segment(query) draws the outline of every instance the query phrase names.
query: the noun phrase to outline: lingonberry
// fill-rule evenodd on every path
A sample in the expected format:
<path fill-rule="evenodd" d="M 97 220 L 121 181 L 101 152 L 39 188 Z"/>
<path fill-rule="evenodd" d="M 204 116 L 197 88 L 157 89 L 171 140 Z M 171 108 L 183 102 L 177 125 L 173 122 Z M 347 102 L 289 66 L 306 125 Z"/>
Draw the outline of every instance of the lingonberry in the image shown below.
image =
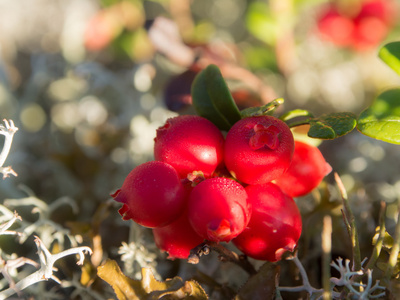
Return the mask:
<path fill-rule="evenodd" d="M 198 235 L 205 239 L 216 242 L 223 241 L 227 242 L 241 233 L 247 225 L 250 219 L 251 209 L 247 201 L 247 195 L 242 185 L 229 178 L 215 177 L 203 181 L 196 186 L 192 191 L 189 199 L 188 208 L 189 221 Z"/>
<path fill-rule="evenodd" d="M 242 119 L 233 125 L 226 136 L 225 147 L 225 163 L 227 168 L 234 177 L 240 181 L 249 184 L 261 184 L 269 182 L 280 176 L 290 165 L 294 149 L 294 141 L 293 136 L 288 126 L 283 121 L 271 116 L 256 116 Z"/>
<path fill-rule="evenodd" d="M 166 226 L 153 229 L 153 233 L 155 242 L 158 248 L 164 251 L 168 252 L 168 258 L 173 259 L 187 259 L 190 253 L 190 250 L 202 243 L 204 239 L 197 234 L 192 227 L 189 222 L 187 212 L 185 212 L 175 221 L 170 224 Z"/>
<path fill-rule="evenodd" d="M 396 18 L 396 9 L 394 1 L 390 0 L 365 0 L 358 3 L 359 7 L 355 4 L 340 6 L 336 4 L 331 4 L 324 6 L 319 17 L 317 25 L 320 34 L 324 38 L 339 46 L 349 47 L 355 50 L 360 51 L 368 50 L 377 46 L 386 36 L 393 25 Z"/>
<path fill-rule="evenodd" d="M 295 141 L 295 148 L 292 162 L 288 170 L 274 182 L 281 188 L 283 192 L 292 197 L 296 197 L 306 195 L 319 185 L 322 180 L 332 169 L 330 165 L 325 160 L 320 150 L 316 147 L 299 141 Z"/>
<path fill-rule="evenodd" d="M 224 137 L 217 127 L 213 123 L 206 119 L 199 116 L 191 115 L 181 115 L 167 120 L 165 125 L 157 129 L 154 147 L 154 156 L 156 160 L 168 163 L 174 167 L 182 178 L 186 178 L 186 176 L 194 171 L 202 171 L 206 177 L 211 176 L 215 169 L 223 160 Z"/>
<path fill-rule="evenodd" d="M 142 164 L 133 169 L 126 178 L 121 188 L 117 192 L 112 195 L 116 201 L 123 203 L 123 207 L 119 211 L 124 220 L 132 220 L 143 226 L 152 228 L 164 226 L 172 222 L 178 218 L 183 211 L 186 203 L 185 199 L 185 191 L 177 172 L 173 167 L 166 163 L 155 161 L 151 161 Z"/>
<path fill-rule="evenodd" d="M 261 185 L 250 185 L 245 188 L 249 198 L 249 201 L 252 207 L 252 213 L 250 221 L 246 229 L 237 237 L 232 241 L 242 252 L 250 257 L 260 260 L 275 261 L 280 260 L 283 253 L 287 251 L 293 251 L 301 234 L 302 226 L 301 216 L 297 206 L 293 199 L 282 192 L 273 182 Z"/>

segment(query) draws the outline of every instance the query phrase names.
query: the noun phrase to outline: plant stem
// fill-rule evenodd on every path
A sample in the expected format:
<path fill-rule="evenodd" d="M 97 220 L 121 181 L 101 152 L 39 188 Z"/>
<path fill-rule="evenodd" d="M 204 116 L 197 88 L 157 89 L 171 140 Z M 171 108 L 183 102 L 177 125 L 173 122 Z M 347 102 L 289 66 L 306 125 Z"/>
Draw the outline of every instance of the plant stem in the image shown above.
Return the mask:
<path fill-rule="evenodd" d="M 385 236 L 386 228 L 385 218 L 386 216 L 386 203 L 383 201 L 381 201 L 381 208 L 380 212 L 379 223 L 380 229 L 378 238 L 374 247 L 373 252 L 370 259 L 367 264 L 366 269 L 372 269 L 380 254 L 382 249 L 384 236 Z"/>
<path fill-rule="evenodd" d="M 330 287 L 331 285 L 330 280 L 331 274 L 330 270 L 332 241 L 332 219 L 330 215 L 326 215 L 323 220 L 322 243 L 322 275 L 323 291 L 324 289 L 323 295 L 323 299 L 326 300 L 332 299 L 331 289 Z"/>
<path fill-rule="evenodd" d="M 353 270 L 362 270 L 361 260 L 361 256 L 358 237 L 358 233 L 356 228 L 355 219 L 349 203 L 347 193 L 343 184 L 338 174 L 334 173 L 336 183 L 337 183 L 343 201 L 345 221 L 350 225 L 350 237 L 352 246 L 353 262 Z"/>
<path fill-rule="evenodd" d="M 393 243 L 387 265 L 387 269 L 386 269 L 384 278 L 388 281 L 389 281 L 392 275 L 393 271 L 395 267 L 396 266 L 400 248 L 400 198 L 399 200 L 398 213 L 396 226 L 395 229 L 394 243 Z"/>

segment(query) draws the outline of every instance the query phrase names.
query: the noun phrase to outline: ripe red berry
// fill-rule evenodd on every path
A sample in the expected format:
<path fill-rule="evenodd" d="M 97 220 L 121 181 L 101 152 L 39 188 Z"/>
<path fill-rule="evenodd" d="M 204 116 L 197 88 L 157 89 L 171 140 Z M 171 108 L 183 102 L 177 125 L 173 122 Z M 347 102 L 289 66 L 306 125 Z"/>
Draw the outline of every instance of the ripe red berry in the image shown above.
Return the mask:
<path fill-rule="evenodd" d="M 112 195 L 116 201 L 123 203 L 123 207 L 119 211 L 124 220 L 132 220 L 143 226 L 153 228 L 167 225 L 177 219 L 183 211 L 186 202 L 184 189 L 178 174 L 174 168 L 166 163 L 154 161 L 150 161 L 138 166 L 129 173 L 120 189 Z"/>
<path fill-rule="evenodd" d="M 229 131 L 226 137 L 225 146 L 225 163 L 227 168 L 234 177 L 240 181 L 249 184 L 261 184 L 269 182 L 275 179 L 285 172 L 289 166 L 291 161 L 294 149 L 294 141 L 292 133 L 286 123 L 272 116 L 256 116 L 242 119 L 236 123 Z"/>
<path fill-rule="evenodd" d="M 184 115 L 168 119 L 165 125 L 157 129 L 157 133 L 154 146 L 154 155 L 156 160 L 168 163 L 174 167 L 182 178 L 186 178 L 186 176 L 194 171 L 202 171 L 206 177 L 209 177 L 223 160 L 224 137 L 217 127 L 213 123 L 206 119 L 199 116 L 191 115 Z"/>
<path fill-rule="evenodd" d="M 196 186 L 191 193 L 189 201 L 188 210 L 189 220 L 193 228 L 197 233 L 201 237 L 208 240 L 217 242 L 222 241 L 228 242 L 242 232 L 249 222 L 251 211 L 247 201 L 247 195 L 244 189 L 240 184 L 233 180 L 228 178 L 217 177 L 215 178 L 207 179 Z"/>
<path fill-rule="evenodd" d="M 158 248 L 169 253 L 168 259 L 187 259 L 190 253 L 190 250 L 194 248 L 203 242 L 203 238 L 198 235 L 194 230 L 190 224 L 188 218 L 187 212 L 185 212 L 175 221 L 170 224 L 166 226 L 153 229 L 153 233 L 155 242 Z"/>
<path fill-rule="evenodd" d="M 252 215 L 249 223 L 247 227 L 233 242 L 242 252 L 250 257 L 260 260 L 275 261 L 280 260 L 283 253 L 287 251 L 293 251 L 301 234 L 302 226 L 301 216 L 297 206 L 293 199 L 282 192 L 273 182 L 261 185 L 250 185 L 245 188 L 249 198 L 249 201 L 252 207 Z"/>
<path fill-rule="evenodd" d="M 330 165 L 325 160 L 320 150 L 316 147 L 296 140 L 295 144 L 295 148 L 292 162 L 288 170 L 274 182 L 281 188 L 283 192 L 292 197 L 296 197 L 306 195 L 319 185 L 322 180 L 332 169 Z"/>

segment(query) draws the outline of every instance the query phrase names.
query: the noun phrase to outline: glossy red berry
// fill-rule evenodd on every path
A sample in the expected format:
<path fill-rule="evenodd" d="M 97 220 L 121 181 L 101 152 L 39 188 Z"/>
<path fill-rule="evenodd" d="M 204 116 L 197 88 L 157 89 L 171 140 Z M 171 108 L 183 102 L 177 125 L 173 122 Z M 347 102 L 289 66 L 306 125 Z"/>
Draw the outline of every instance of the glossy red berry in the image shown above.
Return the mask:
<path fill-rule="evenodd" d="M 245 188 L 249 198 L 249 201 L 252 207 L 252 215 L 249 223 L 247 227 L 233 242 L 243 253 L 250 257 L 260 260 L 275 261 L 280 260 L 283 253 L 287 251 L 293 251 L 301 234 L 302 226 L 301 216 L 294 200 L 282 192 L 273 182 L 261 185 L 250 185 Z"/>
<path fill-rule="evenodd" d="M 225 164 L 227 168 L 234 177 L 240 181 L 249 184 L 263 184 L 271 181 L 283 174 L 290 165 L 294 149 L 294 141 L 292 133 L 286 123 L 272 116 L 256 116 L 242 119 L 236 123 L 229 131 L 226 137 L 225 146 Z"/>
<path fill-rule="evenodd" d="M 175 221 L 170 224 L 166 226 L 153 229 L 153 233 L 155 242 L 158 248 L 169 253 L 168 258 L 173 259 L 187 259 L 190 253 L 190 250 L 202 243 L 204 239 L 197 234 L 192 227 L 189 222 L 187 212 L 185 212 Z"/>
<path fill-rule="evenodd" d="M 191 115 L 184 115 L 172 118 L 166 121 L 165 125 L 157 129 L 157 134 L 155 139 L 154 152 L 154 156 L 156 160 L 168 163 L 174 167 L 182 178 L 186 178 L 186 176 L 194 171 L 202 171 L 206 177 L 209 177 L 223 160 L 224 137 L 217 127 L 213 123 L 206 119 L 199 116 Z"/>
<path fill-rule="evenodd" d="M 124 220 L 132 220 L 143 226 L 153 228 L 167 225 L 177 219 L 183 211 L 186 203 L 185 192 L 182 184 L 177 172 L 173 167 L 166 163 L 155 161 L 150 161 L 138 166 L 129 173 L 120 189 L 112 195 L 116 201 L 123 203 L 123 207 L 119 211 Z"/>
<path fill-rule="evenodd" d="M 306 195 L 319 185 L 322 180 L 332 169 L 330 165 L 325 160 L 320 150 L 316 147 L 296 140 L 295 145 L 295 149 L 291 165 L 287 171 L 274 182 L 281 188 L 283 192 L 292 197 L 296 197 Z"/>
<path fill-rule="evenodd" d="M 223 241 L 227 242 L 241 233 L 247 225 L 250 219 L 251 211 L 247 201 L 247 195 L 242 185 L 231 179 L 227 178 L 218 177 L 204 180 L 196 186 L 191 193 L 189 201 L 188 209 L 189 220 L 193 228 L 197 233 L 201 237 L 208 240 L 218 242 Z"/>

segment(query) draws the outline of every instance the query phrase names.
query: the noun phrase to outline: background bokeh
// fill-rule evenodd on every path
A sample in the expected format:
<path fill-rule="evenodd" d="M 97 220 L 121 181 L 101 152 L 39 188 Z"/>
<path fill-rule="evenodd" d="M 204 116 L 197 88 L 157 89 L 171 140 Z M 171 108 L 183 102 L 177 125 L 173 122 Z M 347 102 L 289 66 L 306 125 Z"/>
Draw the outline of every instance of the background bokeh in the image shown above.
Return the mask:
<path fill-rule="evenodd" d="M 109 195 L 120 187 L 125 177 L 136 165 L 153 159 L 153 140 L 156 130 L 169 117 L 182 113 L 194 113 L 190 103 L 190 85 L 196 73 L 210 63 L 218 64 L 240 108 L 263 104 L 282 96 L 285 102 L 280 112 L 296 108 L 308 109 L 316 115 L 338 111 L 348 111 L 358 114 L 369 105 L 380 91 L 400 85 L 400 78 L 377 57 L 378 48 L 386 42 L 400 40 L 400 24 L 395 17 L 389 22 L 387 35 L 367 49 L 356 49 L 335 44 L 318 32 L 318 21 L 327 3 L 322 0 L 272 0 L 268 1 L 232 0 L 68 0 L 0 0 L 0 115 L 2 119 L 12 119 L 18 128 L 6 165 L 11 165 L 19 176 L 0 181 L 0 200 L 18 199 L 33 195 L 48 204 L 67 196 L 77 207 L 76 211 L 65 205 L 55 210 L 47 217 L 87 245 L 94 248 L 96 256 L 91 260 L 92 270 L 86 270 L 87 281 L 82 280 L 79 267 L 60 266 L 61 278 L 78 281 L 71 289 L 53 286 L 54 293 L 67 300 L 78 287 L 91 288 L 93 292 L 74 297 L 107 299 L 113 295 L 108 285 L 96 278 L 94 269 L 107 257 L 119 260 L 126 275 L 140 278 L 140 267 L 152 266 L 158 278 L 179 275 L 185 278 L 201 274 L 234 288 L 243 284 L 246 274 L 230 265 L 217 262 L 216 256 L 206 257 L 198 267 L 165 260 L 166 255 L 158 251 L 152 241 L 150 231 L 121 220 L 118 212 L 119 204 L 113 202 Z M 400 159 L 398 146 L 370 139 L 355 131 L 345 137 L 321 143 L 320 149 L 335 172 L 340 174 L 353 202 L 361 232 L 360 237 L 367 254 L 376 225 L 379 201 L 384 200 L 390 205 L 400 197 Z M 297 200 L 304 214 L 305 222 L 303 257 L 305 266 L 311 269 L 311 278 L 318 285 L 318 271 L 312 269 L 320 254 L 316 232 L 320 227 L 322 215 L 315 211 L 319 197 L 315 194 Z M 0 247 L 18 255 L 35 258 L 35 248 L 27 242 L 20 244 L 12 237 L 0 237 Z M 334 228 L 339 232 L 333 246 L 338 255 L 348 256 L 348 245 L 343 241 L 346 234 L 340 224 L 340 211 L 331 210 L 338 218 Z M 29 212 L 34 204 L 25 207 L 12 204 L 8 208 L 18 210 L 23 217 L 34 222 L 37 217 Z M 325 181 L 334 198 L 338 196 L 331 173 Z M 222 292 L 215 288 L 207 291 L 217 299 L 223 299 Z M 399 2 L 393 1 L 392 13 L 397 14 Z M 46 242 L 55 249 L 51 234 Z M 282 279 L 292 285 L 295 280 Z M 34 287 L 29 293 L 37 295 Z M 43 289 L 50 290 L 49 283 Z"/>

